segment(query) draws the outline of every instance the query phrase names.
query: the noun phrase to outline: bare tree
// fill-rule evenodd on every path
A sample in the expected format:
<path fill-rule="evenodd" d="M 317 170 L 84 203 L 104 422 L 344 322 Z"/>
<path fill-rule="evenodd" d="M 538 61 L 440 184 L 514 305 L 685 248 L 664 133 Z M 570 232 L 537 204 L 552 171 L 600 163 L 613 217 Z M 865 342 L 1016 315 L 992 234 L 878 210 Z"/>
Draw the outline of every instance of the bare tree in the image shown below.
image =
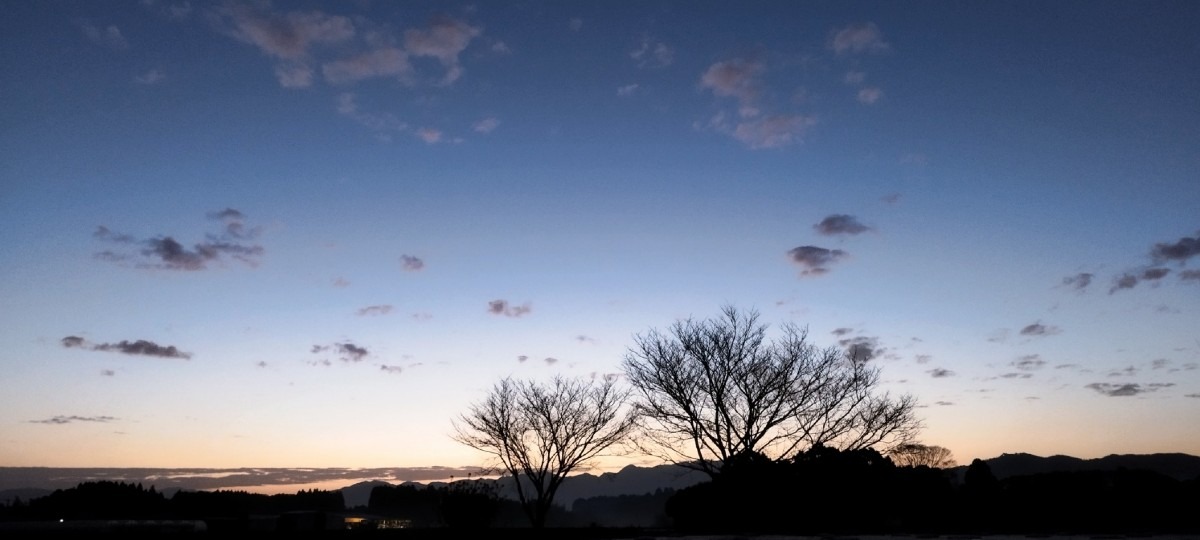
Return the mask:
<path fill-rule="evenodd" d="M 543 527 L 557 491 L 564 479 L 573 471 L 611 447 L 625 440 L 634 427 L 633 417 L 624 405 L 630 392 L 615 387 L 616 378 L 605 378 L 600 384 L 557 376 L 547 384 L 506 378 L 498 382 L 483 401 L 474 404 L 454 422 L 454 440 L 496 457 L 503 469 L 512 475 L 520 502 L 533 527 Z"/>
<path fill-rule="evenodd" d="M 740 454 L 759 453 L 774 459 L 786 459 L 818 443 L 848 451 L 881 445 L 888 448 L 911 439 L 921 426 L 914 413 L 916 400 L 907 395 L 896 398 L 878 391 L 879 369 L 853 352 L 846 353 L 836 348 L 819 349 L 807 341 L 807 330 L 786 323 L 778 340 L 767 340 L 767 325 L 759 323 L 757 311 L 743 313 L 727 305 L 720 316 L 706 320 L 679 320 L 665 333 L 655 330 L 637 336 L 624 361 L 625 372 L 633 388 L 640 429 L 635 440 L 645 453 L 717 476 L 723 463 Z"/>
<path fill-rule="evenodd" d="M 914 442 L 895 446 L 887 455 L 897 466 L 908 467 L 926 466 L 932 468 L 954 468 L 957 464 L 950 450 L 944 447 L 933 445 L 926 445 Z"/>

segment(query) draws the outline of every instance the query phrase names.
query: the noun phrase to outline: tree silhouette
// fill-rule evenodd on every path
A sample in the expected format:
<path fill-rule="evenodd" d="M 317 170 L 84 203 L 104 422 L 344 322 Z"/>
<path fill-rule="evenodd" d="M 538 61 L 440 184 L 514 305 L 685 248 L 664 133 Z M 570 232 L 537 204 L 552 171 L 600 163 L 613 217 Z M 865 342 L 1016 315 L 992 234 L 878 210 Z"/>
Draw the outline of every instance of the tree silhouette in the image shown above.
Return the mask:
<path fill-rule="evenodd" d="M 916 442 L 897 445 L 888 452 L 888 456 L 895 465 L 903 467 L 917 467 L 922 466 L 941 469 L 956 467 L 957 463 L 949 449 L 934 445 L 925 445 Z"/>
<path fill-rule="evenodd" d="M 834 347 L 819 349 L 808 341 L 807 331 L 789 323 L 782 326 L 782 335 L 774 341 L 767 340 L 767 325 L 759 323 L 757 311 L 743 312 L 725 305 L 720 316 L 708 320 L 680 319 L 666 333 L 655 330 L 636 336 L 635 345 L 627 351 L 623 366 L 636 395 L 635 405 L 641 429 L 636 440 L 644 451 L 678 465 L 699 469 L 715 477 L 725 462 L 735 456 L 758 453 L 780 461 L 819 444 L 848 451 L 879 446 L 885 449 L 910 441 L 921 427 L 915 416 L 916 400 L 910 395 L 895 397 L 877 392 L 879 368 L 869 364 L 860 347 L 844 352 Z"/>
<path fill-rule="evenodd" d="M 484 400 L 475 404 L 454 423 L 456 441 L 493 455 L 513 478 L 520 502 L 533 528 L 543 528 L 558 488 L 569 473 L 627 438 L 634 426 L 633 417 L 624 405 L 629 392 L 615 387 L 615 378 L 607 378 L 598 384 L 556 376 L 547 384 L 506 378 L 497 383 Z"/>

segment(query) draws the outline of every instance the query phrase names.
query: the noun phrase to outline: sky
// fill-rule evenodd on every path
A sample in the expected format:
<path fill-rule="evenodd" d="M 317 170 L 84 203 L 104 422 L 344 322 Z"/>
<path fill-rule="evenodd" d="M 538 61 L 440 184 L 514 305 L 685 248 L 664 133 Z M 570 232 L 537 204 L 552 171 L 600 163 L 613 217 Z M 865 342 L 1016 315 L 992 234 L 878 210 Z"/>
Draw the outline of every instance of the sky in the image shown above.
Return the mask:
<path fill-rule="evenodd" d="M 799 324 L 817 347 L 868 347 L 882 374 L 881 390 L 916 396 L 924 443 L 950 448 L 959 463 L 1016 452 L 1095 458 L 1113 453 L 1200 452 L 1200 57 L 1200 4 L 1188 1 L 630 2 L 341 2 L 65 1 L 5 2 L 0 42 L 0 467 L 467 467 L 486 463 L 486 455 L 454 442 L 451 422 L 502 378 L 616 377 L 635 336 L 687 317 L 712 318 L 726 305 L 757 311 L 774 336 L 783 324 Z M 636 454 L 603 462 L 652 464 Z"/>

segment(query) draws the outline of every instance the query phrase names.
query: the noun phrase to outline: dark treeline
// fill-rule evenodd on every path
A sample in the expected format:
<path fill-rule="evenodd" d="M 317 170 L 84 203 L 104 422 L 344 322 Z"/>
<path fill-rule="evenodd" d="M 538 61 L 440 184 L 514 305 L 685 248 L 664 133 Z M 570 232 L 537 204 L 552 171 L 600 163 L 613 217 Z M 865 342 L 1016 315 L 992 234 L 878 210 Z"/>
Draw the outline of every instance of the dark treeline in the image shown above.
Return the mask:
<path fill-rule="evenodd" d="M 949 470 L 924 467 L 899 467 L 873 449 L 846 451 L 817 446 L 787 461 L 773 461 L 756 454 L 738 456 L 714 480 L 682 490 L 668 501 L 666 511 L 679 532 L 746 532 L 803 534 L 1031 534 L 1113 533 L 1142 534 L 1191 533 L 1200 531 L 1200 478 L 1182 482 L 1156 472 L 1136 470 L 1042 473 L 997 480 L 984 460 L 974 460 L 961 480 L 953 477 Z"/>
<path fill-rule="evenodd" d="M 787 461 L 770 460 L 758 454 L 746 454 L 728 462 L 712 480 L 677 491 L 661 490 L 645 495 L 608 496 L 577 499 L 570 509 L 554 506 L 546 523 L 553 527 L 643 527 L 689 534 L 738 533 L 823 535 L 833 534 L 1171 534 L 1200 532 L 1200 478 L 1182 481 L 1154 472 L 1130 469 L 1041 473 L 997 479 L 984 461 L 975 460 L 960 478 L 950 469 L 898 466 L 872 449 L 845 451 L 817 446 Z M 500 484 L 490 480 L 471 480 L 429 486 L 414 484 L 374 487 L 366 507 L 346 508 L 341 492 L 311 490 L 285 495 L 266 495 L 235 491 L 180 491 L 169 497 L 149 486 L 106 481 L 84 483 L 36 499 L 0 506 L 0 519 L 7 521 L 112 519 L 148 519 L 205 520 L 214 531 L 255 517 L 293 513 L 356 514 L 413 528 L 471 529 L 527 526 L 518 502 L 500 495 Z"/>

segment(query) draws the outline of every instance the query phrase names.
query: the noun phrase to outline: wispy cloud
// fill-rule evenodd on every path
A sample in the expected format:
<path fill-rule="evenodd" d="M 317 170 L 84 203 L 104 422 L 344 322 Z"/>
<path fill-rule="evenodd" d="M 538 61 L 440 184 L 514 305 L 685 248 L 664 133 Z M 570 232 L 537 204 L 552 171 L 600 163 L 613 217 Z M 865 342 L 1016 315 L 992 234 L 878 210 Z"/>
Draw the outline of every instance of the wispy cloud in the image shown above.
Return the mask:
<path fill-rule="evenodd" d="M 402 366 L 391 365 L 387 365 L 381 364 L 380 367 L 382 371 L 393 374 L 400 374 L 403 370 Z"/>
<path fill-rule="evenodd" d="M 1166 268 L 1150 268 L 1143 270 L 1140 274 L 1126 273 L 1116 277 L 1110 289 L 1109 294 L 1113 294 L 1119 290 L 1135 288 L 1141 282 L 1148 281 L 1157 283 L 1172 271 Z"/>
<path fill-rule="evenodd" d="M 407 254 L 403 254 L 400 258 L 402 269 L 406 271 L 420 271 L 426 266 L 423 260 L 416 256 Z"/>
<path fill-rule="evenodd" d="M 478 133 L 485 134 L 491 133 L 493 131 L 500 125 L 500 120 L 494 117 L 488 117 L 475 122 L 472 127 L 472 130 Z"/>
<path fill-rule="evenodd" d="M 1116 384 L 1108 383 L 1092 383 L 1085 386 L 1085 387 L 1107 396 L 1112 397 L 1121 397 L 1134 396 L 1159 390 L 1165 388 L 1174 386 L 1174 383 L 1152 383 L 1148 385 L 1143 385 L 1135 383 Z"/>
<path fill-rule="evenodd" d="M 173 346 L 163 346 L 152 341 L 139 339 L 134 341 L 123 340 L 115 343 L 91 343 L 79 336 L 67 336 L 59 340 L 62 346 L 68 348 L 79 348 L 87 350 L 106 352 L 117 352 L 122 354 L 168 358 L 191 359 L 191 353 L 184 352 Z"/>
<path fill-rule="evenodd" d="M 1186 270 L 1179 273 L 1179 277 L 1181 281 L 1191 281 L 1200 282 L 1200 270 Z"/>
<path fill-rule="evenodd" d="M 442 140 L 443 133 L 439 130 L 432 128 L 421 128 L 416 131 L 416 136 L 428 144 L 436 144 Z"/>
<path fill-rule="evenodd" d="M 582 29 L 584 22 L 581 18 L 576 17 L 572 18 L 568 21 L 568 27 L 574 32 L 578 32 Z"/>
<path fill-rule="evenodd" d="M 813 117 L 802 115 L 776 115 L 774 116 L 756 118 L 739 122 L 733 130 L 733 136 L 737 139 L 753 149 L 766 149 L 783 147 L 802 140 L 807 129 L 815 125 L 817 120 Z"/>
<path fill-rule="evenodd" d="M 927 372 L 934 378 L 944 378 L 954 376 L 955 372 L 947 369 L 941 368 L 935 368 Z"/>
<path fill-rule="evenodd" d="M 1025 355 L 1012 362 L 1012 365 L 1018 369 L 1024 371 L 1030 371 L 1042 368 L 1047 362 L 1041 358 L 1039 354 L 1028 354 L 1030 355 Z"/>
<path fill-rule="evenodd" d="M 487 311 L 492 314 L 510 317 L 520 317 L 529 314 L 532 310 L 531 304 L 527 302 L 519 306 L 510 304 L 507 300 L 499 299 L 488 302 Z"/>
<path fill-rule="evenodd" d="M 857 94 L 857 99 L 861 104 L 872 105 L 882 99 L 884 95 L 883 91 L 877 87 L 867 87 L 859 90 Z"/>
<path fill-rule="evenodd" d="M 393 311 L 393 306 L 389 304 L 384 304 L 380 305 L 372 305 L 361 308 L 356 312 L 358 316 L 374 316 L 387 315 Z"/>
<path fill-rule="evenodd" d="M 330 15 L 317 11 L 274 13 L 259 9 L 249 4 L 230 4 L 217 8 L 215 12 L 224 32 L 245 43 L 255 46 L 262 52 L 278 61 L 274 71 L 282 87 L 303 88 L 312 85 L 311 51 L 315 46 L 337 44 L 351 40 L 356 34 L 354 23 L 347 17 Z"/>
<path fill-rule="evenodd" d="M 441 82 L 443 84 L 451 84 L 461 77 L 463 70 L 459 62 L 459 54 L 465 50 L 473 39 L 481 35 L 482 29 L 446 16 L 439 16 L 432 20 L 428 28 L 407 30 L 404 35 L 405 48 L 410 55 L 436 58 L 446 70 Z"/>
<path fill-rule="evenodd" d="M 1195 237 L 1183 237 L 1175 242 L 1171 242 L 1157 243 L 1152 247 L 1150 255 L 1155 264 L 1162 264 L 1168 262 L 1178 262 L 1182 264 L 1193 257 L 1200 255 L 1200 233 Z"/>
<path fill-rule="evenodd" d="M 320 354 L 326 352 L 334 352 L 342 362 L 351 363 L 356 363 L 361 361 L 370 354 L 368 350 L 351 342 L 346 341 L 329 345 L 314 345 L 310 351 L 314 354 Z M 324 361 L 322 365 L 329 365 L 329 361 Z"/>
<path fill-rule="evenodd" d="M 98 45 L 116 50 L 124 50 L 129 48 L 129 44 L 119 28 L 115 25 L 109 25 L 102 28 L 90 22 L 81 20 L 76 22 L 78 26 L 88 40 Z"/>
<path fill-rule="evenodd" d="M 639 47 L 630 53 L 630 57 L 634 60 L 639 68 L 660 68 L 670 66 L 674 60 L 674 50 L 663 42 L 655 42 L 648 38 L 643 38 Z"/>
<path fill-rule="evenodd" d="M 832 250 L 815 246 L 807 245 L 789 249 L 788 254 L 792 261 L 802 267 L 801 275 L 808 276 L 818 276 L 829 272 L 829 266 L 848 256 L 847 252 L 836 249 Z"/>
<path fill-rule="evenodd" d="M 823 235 L 857 235 L 871 230 L 871 228 L 859 222 L 857 218 L 853 216 L 844 214 L 834 214 L 826 217 L 821 221 L 813 226 L 816 231 Z"/>
<path fill-rule="evenodd" d="M 617 88 L 617 95 L 623 97 L 632 95 L 636 92 L 639 87 L 639 85 L 635 83 L 626 85 Z"/>
<path fill-rule="evenodd" d="M 1026 326 L 1020 330 L 1020 335 L 1031 336 L 1044 336 L 1055 335 L 1061 333 L 1061 329 L 1055 326 L 1042 324 L 1041 322 L 1036 322 Z"/>
<path fill-rule="evenodd" d="M 1063 285 L 1069 286 L 1079 291 L 1085 290 L 1091 283 L 1095 275 L 1091 273 L 1079 273 L 1074 275 L 1063 278 Z"/>
<path fill-rule="evenodd" d="M 47 419 L 39 420 L 30 420 L 29 423 L 35 423 L 55 425 L 63 425 L 77 422 L 98 423 L 106 423 L 118 420 L 118 418 L 107 416 L 79 416 L 73 415 L 69 416 L 59 415 Z"/>
<path fill-rule="evenodd" d="M 134 81 L 139 84 L 148 85 L 153 85 L 165 80 L 165 74 L 161 71 L 157 69 L 152 69 L 144 73 L 135 77 Z"/>
<path fill-rule="evenodd" d="M 243 242 L 255 239 L 261 230 L 257 228 L 247 228 L 244 223 L 244 216 L 239 211 L 228 208 L 222 211 L 210 213 L 208 218 L 222 222 L 224 229 L 221 233 L 207 233 L 204 241 L 193 244 L 190 249 L 171 236 L 161 235 L 150 239 L 138 240 L 131 235 L 115 233 L 101 224 L 93 234 L 94 238 L 116 244 L 143 245 L 142 249 L 136 252 L 117 252 L 109 250 L 96 253 L 96 258 L 113 262 L 136 261 L 135 266 L 141 268 L 194 271 L 207 269 L 211 263 L 220 262 L 226 257 L 239 261 L 253 267 L 259 265 L 259 260 L 265 251 L 261 245 Z"/>
<path fill-rule="evenodd" d="M 377 49 L 364 52 L 351 57 L 332 61 L 324 63 L 321 68 L 323 75 L 327 81 L 333 84 L 348 84 L 371 78 L 382 77 L 394 77 L 402 81 L 407 81 L 411 75 L 412 68 L 408 60 L 408 54 L 403 50 L 396 47 L 382 47 Z"/>
<path fill-rule="evenodd" d="M 850 25 L 835 31 L 829 41 L 829 48 L 838 54 L 859 53 L 876 53 L 889 50 L 890 46 L 884 39 L 882 34 L 878 27 L 872 22 L 867 22 Z"/>
<path fill-rule="evenodd" d="M 755 116 L 758 110 L 754 105 L 759 93 L 759 86 L 758 77 L 764 70 L 763 63 L 737 58 L 712 64 L 702 75 L 700 83 L 701 87 L 711 90 L 718 97 L 734 97 L 739 103 L 739 115 L 743 117 Z"/>

